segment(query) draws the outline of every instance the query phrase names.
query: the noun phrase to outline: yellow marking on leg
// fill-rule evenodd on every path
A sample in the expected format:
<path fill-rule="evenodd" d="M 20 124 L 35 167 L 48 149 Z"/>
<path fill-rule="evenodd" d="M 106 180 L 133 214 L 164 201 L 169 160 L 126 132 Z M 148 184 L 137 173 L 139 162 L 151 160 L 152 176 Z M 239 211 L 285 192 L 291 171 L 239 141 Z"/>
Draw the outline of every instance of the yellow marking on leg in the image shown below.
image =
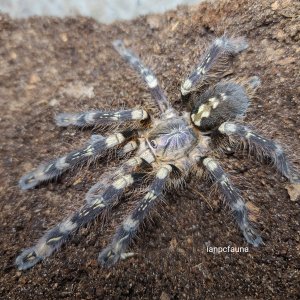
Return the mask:
<path fill-rule="evenodd" d="M 190 79 L 186 79 L 188 80 L 185 80 L 181 87 L 181 91 L 182 95 L 187 95 L 189 92 L 192 86 L 192 81 Z"/>
<path fill-rule="evenodd" d="M 72 222 L 71 220 L 67 220 L 63 222 L 59 225 L 59 231 L 63 233 L 69 232 L 75 230 L 77 226 L 76 222 Z"/>
<path fill-rule="evenodd" d="M 60 237 L 55 237 L 48 240 L 47 241 L 46 243 L 48 244 L 48 243 L 60 241 L 58 240 L 62 239 L 63 236 L 58 236 Z"/>
<path fill-rule="evenodd" d="M 27 179 L 27 183 L 31 183 L 31 182 L 35 181 L 35 177 L 34 176 L 32 177 Z"/>
<path fill-rule="evenodd" d="M 235 133 L 237 130 L 237 126 L 235 124 L 231 123 L 225 123 L 227 122 L 223 123 L 219 128 L 219 130 L 221 133 L 232 134 L 230 133 Z"/>
<path fill-rule="evenodd" d="M 66 156 L 60 158 L 56 161 L 55 166 L 56 168 L 60 170 L 62 170 L 68 167 L 69 167 L 69 163 L 66 163 Z M 49 168 L 48 167 L 47 170 L 44 171 L 47 172 Z M 51 164 L 50 167 L 52 166 Z"/>
<path fill-rule="evenodd" d="M 248 140 L 250 138 L 255 135 L 250 131 L 248 131 L 245 136 Z"/>
<path fill-rule="evenodd" d="M 50 245 L 48 245 L 46 240 L 43 238 L 42 238 L 35 247 L 34 252 L 35 250 L 36 255 L 42 257 L 46 257 L 50 255 L 53 251 L 54 248 Z"/>
<path fill-rule="evenodd" d="M 162 180 L 162 179 L 166 178 L 171 171 L 172 171 L 172 167 L 169 165 L 167 165 L 163 167 L 159 169 L 159 170 L 156 175 L 156 177 Z"/>
<path fill-rule="evenodd" d="M 205 74 L 205 68 L 204 67 L 201 67 L 196 69 L 197 71 L 197 75 L 204 74 Z"/>
<path fill-rule="evenodd" d="M 103 202 L 103 198 L 102 197 L 95 200 L 94 201 L 92 207 L 92 209 L 96 209 L 100 207 L 101 209 L 101 207 L 105 207 L 106 206 Z"/>
<path fill-rule="evenodd" d="M 134 178 L 130 175 L 125 175 L 127 176 L 123 176 L 119 179 L 115 181 L 112 185 L 114 188 L 119 190 L 122 189 L 131 184 L 134 182 L 133 179 Z"/>
<path fill-rule="evenodd" d="M 82 216 L 80 217 L 88 215 L 90 212 L 90 210 L 89 209 L 85 209 L 79 213 L 79 216 Z"/>
<path fill-rule="evenodd" d="M 144 152 L 139 156 L 143 159 L 147 161 L 145 162 L 151 163 L 155 161 L 155 157 L 152 154 L 150 150 L 148 150 Z"/>
<path fill-rule="evenodd" d="M 28 261 L 30 261 L 36 259 L 36 255 L 34 255 L 34 252 L 32 252 L 28 254 L 25 259 Z"/>
<path fill-rule="evenodd" d="M 43 178 L 44 174 L 45 176 L 45 171 L 42 169 L 37 169 L 34 173 L 34 177 L 37 178 Z"/>
<path fill-rule="evenodd" d="M 87 216 L 90 212 L 90 210 L 86 210 L 83 214 L 83 216 Z"/>
<path fill-rule="evenodd" d="M 124 136 L 120 133 L 118 133 L 110 136 L 105 140 L 107 148 L 108 147 L 112 147 L 117 145 L 121 143 L 125 140 Z"/>
<path fill-rule="evenodd" d="M 81 154 L 82 153 L 78 152 L 73 154 L 72 155 L 72 160 L 74 160 L 78 158 Z"/>
<path fill-rule="evenodd" d="M 134 120 L 143 120 L 148 118 L 148 113 L 144 110 L 139 109 L 137 110 L 133 110 L 131 113 L 131 118 Z"/>
<path fill-rule="evenodd" d="M 123 229 L 126 231 L 131 231 L 131 230 L 136 228 L 139 223 L 139 221 L 138 220 L 134 220 L 130 215 L 124 222 L 123 225 Z"/>
<path fill-rule="evenodd" d="M 93 205 L 92 209 L 93 207 L 93 209 L 102 208 L 106 207 L 106 205 L 102 203 L 100 203 L 96 205 Z"/>
<path fill-rule="evenodd" d="M 158 83 L 157 79 L 152 75 L 147 75 L 145 78 L 146 81 L 148 86 L 149 86 L 150 89 L 153 88 L 157 87 Z"/>
<path fill-rule="evenodd" d="M 205 158 L 203 161 L 203 163 L 209 170 L 214 171 L 218 168 L 218 166 L 216 162 L 211 158 Z"/>
<path fill-rule="evenodd" d="M 156 198 L 156 193 L 155 195 L 154 191 L 151 191 L 147 193 L 145 197 L 146 200 L 152 200 Z"/>
<path fill-rule="evenodd" d="M 125 164 L 128 166 L 133 166 L 131 167 L 139 165 L 142 163 L 142 159 L 138 157 L 136 157 L 129 159 Z"/>
<path fill-rule="evenodd" d="M 95 148 L 91 147 L 90 148 L 85 150 L 84 156 L 90 156 L 94 155 L 94 149 Z"/>
<path fill-rule="evenodd" d="M 118 143 L 122 143 L 125 139 L 123 135 L 124 134 L 118 133 L 117 132 L 116 136 Z"/>
<path fill-rule="evenodd" d="M 110 136 L 105 140 L 107 147 L 112 147 L 116 145 L 117 145 L 118 141 L 115 135 L 111 135 L 113 136 Z"/>
<path fill-rule="evenodd" d="M 130 142 L 123 147 L 122 152 L 125 154 L 136 149 L 137 147 L 137 143 L 134 141 L 132 141 Z"/>
<path fill-rule="evenodd" d="M 95 117 L 97 113 L 95 112 L 90 112 L 92 113 L 88 113 L 84 116 L 84 120 L 88 123 L 93 123 L 95 121 L 94 118 Z"/>
<path fill-rule="evenodd" d="M 49 164 L 46 169 L 45 168 L 43 172 L 46 172 L 44 173 L 48 172 L 53 165 L 54 164 Z"/>
<path fill-rule="evenodd" d="M 223 185 L 227 186 L 229 182 L 229 180 L 227 176 L 223 174 L 221 177 L 220 184 Z"/>

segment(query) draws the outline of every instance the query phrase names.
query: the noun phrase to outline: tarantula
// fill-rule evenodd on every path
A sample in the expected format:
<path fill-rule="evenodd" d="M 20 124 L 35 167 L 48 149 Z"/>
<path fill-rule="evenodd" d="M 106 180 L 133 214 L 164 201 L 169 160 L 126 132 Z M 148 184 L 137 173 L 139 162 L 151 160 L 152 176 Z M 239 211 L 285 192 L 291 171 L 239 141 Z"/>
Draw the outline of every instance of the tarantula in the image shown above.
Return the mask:
<path fill-rule="evenodd" d="M 22 177 L 19 182 L 20 187 L 25 190 L 34 188 L 42 182 L 55 178 L 70 169 L 91 159 L 95 160 L 101 156 L 109 149 L 115 148 L 127 158 L 119 168 L 103 175 L 98 183 L 89 190 L 86 196 L 86 203 L 80 209 L 44 234 L 35 246 L 24 250 L 16 259 L 16 265 L 21 271 L 30 268 L 53 253 L 80 227 L 86 224 L 105 211 L 117 204 L 119 198 L 129 188 L 136 188 L 151 178 L 151 182 L 138 204 L 117 230 L 110 244 L 99 254 L 98 261 L 104 266 L 112 266 L 120 259 L 132 255 L 125 252 L 141 224 L 164 191 L 177 186 L 179 182 L 193 172 L 197 176 L 199 169 L 207 173 L 216 184 L 231 209 L 237 223 L 248 243 L 256 247 L 263 243 L 251 220 L 251 209 L 245 203 L 237 188 L 232 184 L 229 177 L 223 170 L 221 166 L 212 156 L 220 145 L 216 140 L 221 137 L 243 141 L 252 149 L 264 154 L 273 161 L 277 170 L 291 182 L 299 182 L 299 177 L 293 169 L 281 147 L 277 144 L 256 133 L 249 128 L 233 121 L 245 114 L 249 104 L 249 96 L 260 84 L 258 77 L 251 77 L 244 86 L 233 81 L 221 81 L 194 97 L 191 112 L 179 112 L 174 109 L 165 95 L 152 71 L 144 65 L 136 55 L 125 47 L 122 41 L 116 40 L 112 43 L 116 50 L 139 74 L 147 85 L 160 111 L 159 117 L 150 116 L 149 112 L 141 108 L 112 111 L 102 111 L 98 110 L 74 114 L 63 113 L 56 116 L 56 125 L 64 127 L 71 125 L 82 127 L 117 122 L 136 123 L 140 126 L 132 126 L 123 131 L 104 136 L 94 134 L 84 147 L 80 149 L 40 165 L 34 170 Z M 186 101 L 208 76 L 208 71 L 222 58 L 235 55 L 248 47 L 244 38 L 231 38 L 223 36 L 214 40 L 194 69 L 181 86 L 182 98 Z"/>

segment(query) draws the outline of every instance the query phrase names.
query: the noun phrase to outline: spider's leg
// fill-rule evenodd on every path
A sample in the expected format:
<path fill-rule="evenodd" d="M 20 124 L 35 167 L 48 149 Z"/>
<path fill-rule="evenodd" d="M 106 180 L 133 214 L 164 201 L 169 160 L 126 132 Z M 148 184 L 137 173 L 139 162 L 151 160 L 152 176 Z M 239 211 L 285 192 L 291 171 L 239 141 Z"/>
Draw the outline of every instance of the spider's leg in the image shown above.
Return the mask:
<path fill-rule="evenodd" d="M 124 156 L 129 153 L 137 149 L 138 149 L 139 143 L 137 141 L 133 140 L 125 144 L 122 148 L 118 150 L 118 156 L 120 157 Z"/>
<path fill-rule="evenodd" d="M 114 182 L 118 178 L 126 178 L 125 174 L 131 174 L 136 167 L 140 167 L 141 169 L 145 169 L 151 165 L 143 158 L 139 156 L 136 156 L 131 158 L 122 165 L 115 171 L 111 173 L 104 173 L 98 182 L 93 186 L 90 189 L 86 195 L 86 202 L 91 203 L 97 199 L 109 185 L 109 183 Z M 119 183 L 123 184 L 123 180 L 117 181 L 111 186 L 110 193 L 108 188 L 107 193 L 115 194 L 114 188 L 118 187 Z"/>
<path fill-rule="evenodd" d="M 34 170 L 26 174 L 20 179 L 19 184 L 21 188 L 25 190 L 33 188 L 42 182 L 52 179 L 57 177 L 66 171 L 72 168 L 89 160 L 90 159 L 94 159 L 98 157 L 103 154 L 105 150 L 112 148 L 121 144 L 128 139 L 136 135 L 136 130 L 129 130 L 117 133 L 104 137 L 100 135 L 93 135 L 92 137 L 85 147 L 81 148 L 63 156 L 46 163 L 39 166 Z"/>
<path fill-rule="evenodd" d="M 132 174 L 117 177 L 115 180 L 111 181 L 107 188 L 101 193 L 96 194 L 94 189 L 92 194 L 88 194 L 87 198 L 88 202 L 78 211 L 60 223 L 55 226 L 40 238 L 36 245 L 30 248 L 25 249 L 16 259 L 16 265 L 21 271 L 32 267 L 40 261 L 51 255 L 55 251 L 57 250 L 67 241 L 68 237 L 81 227 L 91 221 L 96 217 L 104 210 L 111 208 L 115 204 L 117 199 L 124 191 L 128 187 L 142 180 L 146 173 L 130 173 Z"/>
<path fill-rule="evenodd" d="M 226 203 L 228 203 L 232 211 L 238 225 L 242 231 L 244 236 L 248 242 L 256 247 L 263 243 L 262 239 L 254 229 L 251 224 L 249 217 L 249 212 L 242 197 L 241 196 L 237 188 L 234 187 L 230 181 L 230 180 L 220 165 L 214 159 L 210 158 L 206 158 L 203 160 L 203 164 L 213 178 L 216 183 L 223 194 L 224 194 Z"/>
<path fill-rule="evenodd" d="M 150 186 L 150 188 L 148 192 L 143 199 L 129 216 L 124 220 L 122 224 L 117 231 L 110 245 L 103 250 L 99 255 L 98 260 L 102 265 L 108 267 L 113 265 L 121 258 L 126 258 L 126 250 L 137 231 L 140 224 L 144 220 L 152 206 L 155 204 L 155 200 L 163 191 L 165 184 L 169 177 L 172 167 L 171 165 L 164 165 L 157 172 L 154 180 Z"/>
<path fill-rule="evenodd" d="M 230 137 L 237 137 L 247 142 L 251 150 L 255 150 L 256 153 L 266 156 L 272 160 L 277 170 L 283 175 L 292 183 L 300 183 L 300 177 L 292 167 L 280 145 L 271 140 L 267 139 L 253 131 L 247 127 L 242 125 L 231 122 L 225 122 L 218 129 L 221 133 L 226 135 Z"/>
<path fill-rule="evenodd" d="M 130 110 L 110 111 L 101 111 L 97 110 L 93 111 L 78 113 L 62 113 L 58 114 L 55 118 L 56 124 L 59 126 L 64 127 L 72 125 L 79 127 L 91 126 L 94 125 L 105 124 L 118 121 L 123 122 L 129 121 L 144 120 L 148 118 L 148 114 L 145 110 L 141 109 L 128 109 Z"/>
<path fill-rule="evenodd" d="M 236 38 L 229 38 L 225 36 L 220 37 L 214 40 L 214 41 L 194 69 L 190 74 L 183 82 L 181 86 L 181 92 L 182 96 L 186 96 L 196 88 L 200 82 L 204 80 L 208 72 L 220 57 L 226 55 L 233 55 L 237 54 L 247 48 L 248 46 L 247 42 L 242 37 Z"/>
<path fill-rule="evenodd" d="M 171 108 L 171 106 L 164 93 L 164 92 L 160 86 L 156 77 L 152 71 L 147 67 L 143 65 L 143 64 L 137 56 L 137 55 L 125 47 L 123 41 L 119 40 L 114 40 L 113 45 L 116 50 L 122 57 L 126 61 L 137 71 L 147 85 L 150 90 L 151 94 L 156 101 L 156 104 L 160 107 L 161 112 L 165 112 L 167 110 Z"/>

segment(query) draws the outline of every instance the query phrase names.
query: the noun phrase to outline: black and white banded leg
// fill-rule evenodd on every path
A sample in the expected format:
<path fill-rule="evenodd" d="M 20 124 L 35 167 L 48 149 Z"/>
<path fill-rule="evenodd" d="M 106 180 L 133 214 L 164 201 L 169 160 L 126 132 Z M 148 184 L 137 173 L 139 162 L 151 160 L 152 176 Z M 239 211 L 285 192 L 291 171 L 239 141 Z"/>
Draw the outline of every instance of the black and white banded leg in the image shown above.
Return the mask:
<path fill-rule="evenodd" d="M 98 125 L 105 124 L 118 121 L 120 122 L 144 120 L 148 118 L 148 114 L 145 110 L 141 109 L 128 109 L 130 110 L 110 111 L 106 111 L 108 112 L 98 110 L 86 112 L 78 113 L 61 113 L 56 116 L 55 119 L 57 125 L 62 127 L 66 127 L 72 125 L 79 127 Z"/>
<path fill-rule="evenodd" d="M 156 174 L 155 178 L 150 187 L 149 190 L 142 200 L 134 210 L 124 221 L 117 231 L 110 245 L 103 250 L 99 255 L 98 260 L 102 265 L 108 267 L 113 265 L 121 258 L 125 258 L 129 255 L 126 251 L 130 243 L 134 237 L 137 231 L 139 226 L 148 214 L 150 210 L 153 206 L 158 196 L 162 194 L 165 184 L 168 179 L 172 169 L 171 165 L 165 165 L 160 168 Z"/>
<path fill-rule="evenodd" d="M 292 183 L 300 183 L 300 177 L 292 167 L 285 154 L 281 146 L 273 141 L 266 138 L 256 133 L 247 127 L 242 125 L 231 122 L 225 122 L 220 126 L 218 130 L 222 133 L 230 137 L 238 137 L 243 140 L 246 141 L 249 146 L 250 150 L 267 157 L 271 159 L 275 166 L 278 171 L 284 176 Z"/>
<path fill-rule="evenodd" d="M 249 212 L 242 197 L 241 196 L 237 188 L 235 188 L 226 174 L 222 168 L 214 159 L 210 158 L 205 158 L 203 161 L 204 166 L 217 184 L 219 189 L 225 197 L 225 201 L 230 207 L 232 211 L 236 221 L 238 225 L 242 231 L 244 236 L 248 243 L 252 244 L 256 247 L 263 243 L 262 239 L 254 229 L 251 224 L 249 217 Z"/>
<path fill-rule="evenodd" d="M 99 194 L 95 193 L 96 190 L 94 186 L 91 191 L 87 196 L 87 203 L 77 212 L 51 229 L 39 240 L 35 246 L 24 250 L 16 259 L 16 264 L 19 270 L 24 270 L 32 267 L 40 261 L 48 257 L 62 246 L 72 234 L 76 232 L 80 227 L 88 223 L 94 219 L 103 211 L 112 207 L 117 201 L 118 197 L 122 195 L 126 188 L 141 181 L 144 177 L 146 173 L 132 173 L 132 174 L 120 176 L 110 183 L 106 189 Z M 135 164 L 139 164 L 138 160 Z"/>
<path fill-rule="evenodd" d="M 138 149 L 139 143 L 137 139 L 137 141 L 133 140 L 130 141 L 124 145 L 121 149 L 119 149 L 117 153 L 118 155 L 118 157 L 122 157 L 129 153 L 133 152 L 133 151 Z"/>
<path fill-rule="evenodd" d="M 152 96 L 155 100 L 161 111 L 164 112 L 170 108 L 170 104 L 165 95 L 164 92 L 160 86 L 156 77 L 152 71 L 148 67 L 144 66 L 138 57 L 131 51 L 125 47 L 123 41 L 119 40 L 115 40 L 113 43 L 115 50 L 120 54 L 122 58 L 132 66 L 139 74 L 147 85 L 150 90 Z"/>
<path fill-rule="evenodd" d="M 80 164 L 87 162 L 90 159 L 95 159 L 100 156 L 104 154 L 105 151 L 109 149 L 117 146 L 121 144 L 128 139 L 133 137 L 137 134 L 135 130 L 127 130 L 122 132 L 113 134 L 106 137 L 99 135 L 93 135 L 86 145 L 86 146 L 78 150 L 73 151 L 70 153 L 46 163 L 39 166 L 34 170 L 26 174 L 20 179 L 19 184 L 22 189 L 25 190 L 33 188 L 38 185 L 42 182 L 55 178 L 59 176 L 66 171 L 75 167 Z"/>
<path fill-rule="evenodd" d="M 197 64 L 195 68 L 190 74 L 183 82 L 181 86 L 181 92 L 182 96 L 186 96 L 196 88 L 200 82 L 204 80 L 208 72 L 220 57 L 226 55 L 234 55 L 246 49 L 248 46 L 247 42 L 242 37 L 236 38 L 229 38 L 224 36 L 214 40 L 210 47 L 198 64 Z"/>
<path fill-rule="evenodd" d="M 150 163 L 149 163 L 143 158 L 139 156 L 136 156 L 131 158 L 111 173 L 104 173 L 97 183 L 90 188 L 86 195 L 86 199 L 87 203 L 91 203 L 100 197 L 105 189 L 107 194 L 109 194 L 109 188 L 107 189 L 108 186 L 111 186 L 111 192 L 113 196 L 115 194 L 114 189 L 120 187 L 124 184 L 124 180 L 126 180 L 126 174 L 132 174 L 134 170 L 138 167 L 143 170 L 150 167 L 152 168 Z"/>

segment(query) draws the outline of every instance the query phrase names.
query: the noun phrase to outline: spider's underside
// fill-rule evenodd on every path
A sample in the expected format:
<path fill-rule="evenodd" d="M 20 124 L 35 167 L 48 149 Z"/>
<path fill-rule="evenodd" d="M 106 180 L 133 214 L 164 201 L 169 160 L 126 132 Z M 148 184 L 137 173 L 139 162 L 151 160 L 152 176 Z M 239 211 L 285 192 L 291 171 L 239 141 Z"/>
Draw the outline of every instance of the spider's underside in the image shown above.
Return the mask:
<path fill-rule="evenodd" d="M 121 195 L 129 188 L 135 188 L 151 178 L 151 182 L 143 197 L 136 207 L 118 228 L 110 244 L 99 255 L 99 262 L 104 266 L 110 266 L 129 255 L 126 251 L 135 234 L 152 207 L 165 190 L 178 184 L 178 180 L 187 177 L 192 171 L 202 170 L 194 174 L 207 173 L 216 183 L 226 202 L 229 206 L 247 242 L 255 246 L 262 244 L 262 240 L 251 224 L 251 210 L 245 203 L 242 197 L 213 155 L 221 146 L 214 139 L 226 138 L 243 141 L 256 153 L 262 153 L 274 162 L 274 167 L 292 183 L 299 182 L 299 177 L 292 168 L 280 146 L 256 133 L 247 127 L 234 122 L 237 117 L 241 118 L 245 113 L 249 104 L 249 96 L 260 84 L 258 77 L 252 77 L 243 86 L 233 81 L 221 81 L 196 97 L 191 113 L 176 111 L 170 104 L 152 71 L 143 65 L 136 55 L 126 48 L 120 40 L 113 43 L 115 49 L 140 75 L 147 85 L 160 110 L 159 118 L 151 116 L 146 110 L 139 108 L 109 112 L 105 111 L 93 111 L 75 114 L 63 113 L 56 117 L 57 125 L 65 127 L 71 125 L 80 127 L 119 122 L 133 122 L 134 126 L 130 126 L 124 130 L 107 136 L 93 135 L 84 147 L 40 166 L 20 179 L 20 188 L 31 189 L 43 182 L 55 178 L 70 169 L 89 160 L 98 158 L 106 153 L 109 149 L 117 147 L 122 155 L 131 155 L 118 169 L 105 173 L 98 183 L 93 186 L 86 195 L 86 203 L 76 212 L 51 229 L 32 247 L 24 250 L 16 259 L 16 265 L 21 271 L 30 268 L 53 253 L 81 226 L 86 224 L 116 204 Z M 243 38 L 230 38 L 223 36 L 213 42 L 198 64 L 181 86 L 182 98 L 187 101 L 199 85 L 206 79 L 208 71 L 221 59 L 227 56 L 237 54 L 248 47 Z"/>

